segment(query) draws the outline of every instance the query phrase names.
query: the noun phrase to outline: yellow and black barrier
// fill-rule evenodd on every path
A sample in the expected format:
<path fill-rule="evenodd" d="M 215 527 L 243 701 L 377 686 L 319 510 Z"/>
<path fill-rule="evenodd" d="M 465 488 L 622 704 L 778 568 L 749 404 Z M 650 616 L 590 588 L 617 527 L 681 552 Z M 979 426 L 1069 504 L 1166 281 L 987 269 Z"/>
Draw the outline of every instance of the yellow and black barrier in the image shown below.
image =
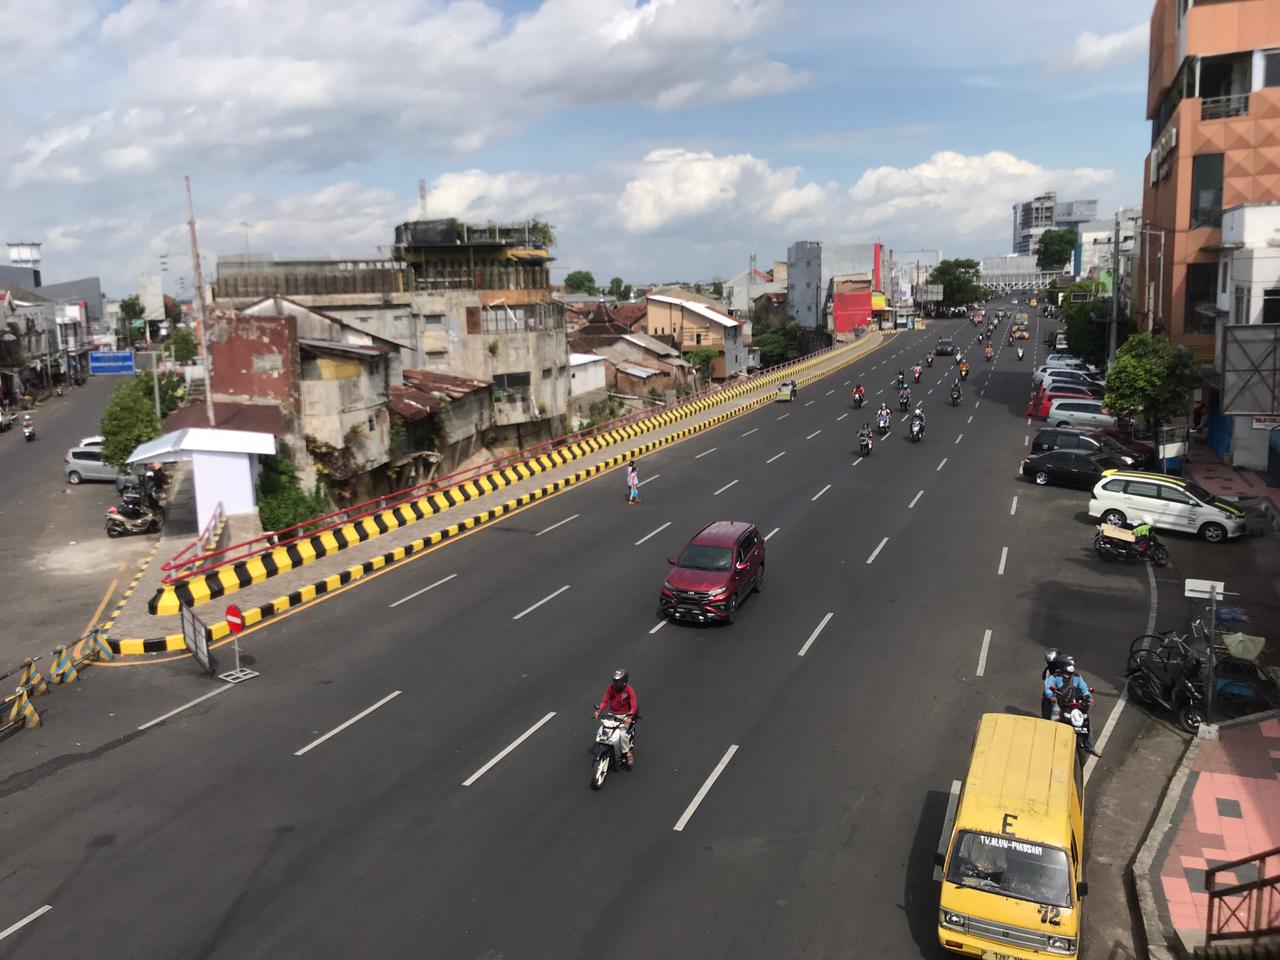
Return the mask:
<path fill-rule="evenodd" d="M 21 729 L 28 729 L 40 726 L 42 722 L 39 713 L 30 699 L 30 688 L 26 686 L 18 686 L 13 695 L 5 698 L 0 705 L 8 708 L 7 712 L 6 723 L 0 727 L 0 732 L 6 733 Z"/>
<path fill-rule="evenodd" d="M 19 686 L 27 688 L 36 695 L 45 695 L 49 689 L 48 683 L 36 667 L 35 662 L 40 657 L 32 658 L 24 658 L 19 679 Z"/>
<path fill-rule="evenodd" d="M 156 616 L 177 615 L 183 606 L 199 606 L 481 497 L 673 423 L 784 379 L 797 379 L 797 375 L 829 360 L 833 351 L 827 351 L 790 366 L 727 388 L 669 410 L 665 410 L 590 438 L 574 441 L 529 459 L 328 530 L 311 535 L 244 560 L 236 561 L 175 583 L 162 585 L 148 602 L 148 613 Z M 845 363 L 854 361 L 857 343 L 835 348 L 851 353 Z M 822 371 L 822 376 L 846 364 L 840 363 Z M 723 421 L 723 414 L 703 426 Z M 737 415 L 743 409 L 735 408 L 730 414 Z M 768 394 L 756 400 L 772 400 Z"/>
<path fill-rule="evenodd" d="M 649 441 L 572 475 L 555 481 L 419 539 L 314 582 L 262 605 L 241 610 L 245 626 L 251 626 L 335 591 L 373 572 L 392 565 L 459 535 L 626 463 L 634 456 L 642 456 L 710 429 L 745 413 L 774 402 L 774 394 L 765 394 L 723 412 L 715 417 L 658 440 Z M 151 639 L 129 638 L 107 640 L 111 650 L 118 654 L 133 655 L 186 651 L 186 644 L 181 632 Z M 229 637 L 229 628 L 224 621 L 205 626 L 207 642 L 214 643 Z M 827 375 L 838 366 L 807 377 L 797 377 L 797 383 L 803 385 Z M 850 356 L 849 362 L 859 358 Z"/>
<path fill-rule="evenodd" d="M 60 645 L 53 649 L 50 671 L 50 682 L 54 685 L 59 685 L 73 683 L 78 679 L 78 672 L 73 659 L 64 646 Z"/>

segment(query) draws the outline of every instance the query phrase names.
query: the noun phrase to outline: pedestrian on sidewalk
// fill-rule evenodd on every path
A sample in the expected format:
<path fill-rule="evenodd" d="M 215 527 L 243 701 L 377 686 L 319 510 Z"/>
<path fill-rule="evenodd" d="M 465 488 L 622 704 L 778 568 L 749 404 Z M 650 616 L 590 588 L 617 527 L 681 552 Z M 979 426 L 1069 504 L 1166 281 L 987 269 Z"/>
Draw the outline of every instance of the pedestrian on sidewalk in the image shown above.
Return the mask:
<path fill-rule="evenodd" d="M 627 474 L 628 504 L 637 504 L 640 502 L 638 469 L 633 456 L 628 465 Z"/>

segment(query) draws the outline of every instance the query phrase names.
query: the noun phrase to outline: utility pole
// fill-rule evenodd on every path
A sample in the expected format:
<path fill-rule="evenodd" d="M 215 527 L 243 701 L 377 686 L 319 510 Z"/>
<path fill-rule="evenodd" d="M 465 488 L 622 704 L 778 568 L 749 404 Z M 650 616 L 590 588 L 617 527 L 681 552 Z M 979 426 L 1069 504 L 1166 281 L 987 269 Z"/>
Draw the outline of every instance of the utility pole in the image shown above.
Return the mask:
<path fill-rule="evenodd" d="M 192 261 L 195 290 L 194 303 L 202 357 L 203 374 L 205 379 L 205 395 L 207 419 L 210 427 L 216 426 L 215 412 L 212 394 L 211 370 L 207 334 L 207 319 L 204 298 L 204 293 L 190 180 L 189 176 L 184 177 L 189 214 L 188 223 L 192 248 Z"/>
<path fill-rule="evenodd" d="M 1119 256 L 1120 230 L 1120 217 L 1117 211 L 1114 228 L 1112 251 L 1112 292 L 1111 313 L 1108 336 L 1107 364 L 1109 368 L 1115 359 L 1117 348 L 1119 314 L 1118 309 L 1119 300 L 1118 296 L 1120 279 L 1119 274 L 1120 261 Z"/>

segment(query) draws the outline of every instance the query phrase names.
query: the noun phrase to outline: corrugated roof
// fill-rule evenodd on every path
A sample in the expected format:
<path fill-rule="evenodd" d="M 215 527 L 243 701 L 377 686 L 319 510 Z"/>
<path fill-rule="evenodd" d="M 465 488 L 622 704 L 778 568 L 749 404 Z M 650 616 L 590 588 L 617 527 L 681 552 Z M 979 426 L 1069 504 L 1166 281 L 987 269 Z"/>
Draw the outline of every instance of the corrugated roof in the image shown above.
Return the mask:
<path fill-rule="evenodd" d="M 578 353 L 574 352 L 570 354 L 570 366 L 578 366 L 596 362 L 603 362 L 605 358 L 594 353 Z"/>
<path fill-rule="evenodd" d="M 631 376 L 643 379 L 660 375 L 661 371 L 646 367 L 629 364 L 619 364 L 617 367 L 618 370 Z"/>
<path fill-rule="evenodd" d="M 622 336 L 623 339 L 641 348 L 665 357 L 680 357 L 680 352 L 673 347 L 646 334 L 640 333 L 633 333 Z"/>
<path fill-rule="evenodd" d="M 647 299 L 677 305 L 696 313 L 725 327 L 736 327 L 740 324 L 735 320 L 714 310 L 708 305 L 689 300 L 684 300 L 663 295 L 650 295 Z"/>
<path fill-rule="evenodd" d="M 222 401 L 214 401 L 215 420 L 219 428 L 284 435 L 285 421 L 283 413 L 278 404 Z M 189 404 L 175 410 L 165 419 L 164 428 L 168 431 L 197 427 L 208 427 L 206 405 L 202 402 Z"/>
<path fill-rule="evenodd" d="M 324 340 L 303 339 L 299 338 L 298 342 L 300 346 L 313 352 L 324 353 L 333 353 L 358 359 L 371 360 L 390 353 L 390 348 L 382 345 L 373 345 L 342 343 Z"/>
<path fill-rule="evenodd" d="M 490 388 L 491 381 L 466 378 L 430 371 L 404 370 L 404 384 L 392 387 L 389 403 L 393 411 L 408 420 L 415 421 L 422 419 L 439 409 L 447 401 L 453 401 L 477 391 Z"/>
<path fill-rule="evenodd" d="M 168 433 L 135 449 L 127 462 L 132 463 L 153 461 L 170 462 L 175 459 L 187 459 L 180 454 L 194 452 L 213 452 L 255 454 L 263 455 L 276 453 L 276 438 L 269 433 L 204 427 L 200 428 L 185 428 Z"/>

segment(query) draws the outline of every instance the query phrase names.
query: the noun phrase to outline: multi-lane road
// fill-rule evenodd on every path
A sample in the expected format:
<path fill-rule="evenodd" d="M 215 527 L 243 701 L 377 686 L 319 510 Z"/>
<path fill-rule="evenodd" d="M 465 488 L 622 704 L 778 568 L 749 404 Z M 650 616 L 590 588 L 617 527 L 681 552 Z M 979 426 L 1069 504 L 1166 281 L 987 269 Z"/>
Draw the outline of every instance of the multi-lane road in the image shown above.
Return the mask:
<path fill-rule="evenodd" d="M 1036 711 L 1043 648 L 1070 648 L 1099 692 L 1099 727 L 1117 700 L 1117 644 L 1147 627 L 1149 582 L 1144 568 L 1102 565 L 1089 556 L 1084 492 L 1036 488 L 1015 478 L 1032 426 L 1023 417 L 1040 331 L 1020 363 L 998 331 L 996 362 L 984 362 L 967 320 L 901 334 L 853 365 L 802 389 L 798 403 L 770 405 L 642 461 L 643 503 L 627 507 L 620 471 L 550 499 L 256 632 L 245 644 L 262 676 L 235 687 L 187 684 L 183 699 L 113 702 L 109 676 L 84 694 L 101 698 L 100 723 L 120 734 L 90 753 L 71 752 L 0 781 L 0 957 L 339 957 L 534 958 L 597 957 L 936 957 L 933 857 L 952 780 L 962 775 L 977 717 L 986 710 Z M 731 628 L 667 625 L 655 613 L 667 556 L 712 519 L 752 520 L 768 538 L 768 577 Z M 590 709 L 616 667 L 629 667 L 642 706 L 636 769 L 589 790 Z M 890 381 L 944 334 L 956 336 L 974 368 L 959 408 L 945 398 L 956 368 L 942 357 L 913 390 L 929 417 L 925 441 L 907 443 Z M 860 460 L 854 433 L 883 398 L 895 408 L 895 431 Z M 1122 721 L 1096 773 L 1129 747 Z M 868 406 L 853 412 L 848 396 L 856 381 L 867 387 Z M 210 697 L 156 724 L 190 695 Z M 194 673 L 189 662 L 141 669 Z"/>

